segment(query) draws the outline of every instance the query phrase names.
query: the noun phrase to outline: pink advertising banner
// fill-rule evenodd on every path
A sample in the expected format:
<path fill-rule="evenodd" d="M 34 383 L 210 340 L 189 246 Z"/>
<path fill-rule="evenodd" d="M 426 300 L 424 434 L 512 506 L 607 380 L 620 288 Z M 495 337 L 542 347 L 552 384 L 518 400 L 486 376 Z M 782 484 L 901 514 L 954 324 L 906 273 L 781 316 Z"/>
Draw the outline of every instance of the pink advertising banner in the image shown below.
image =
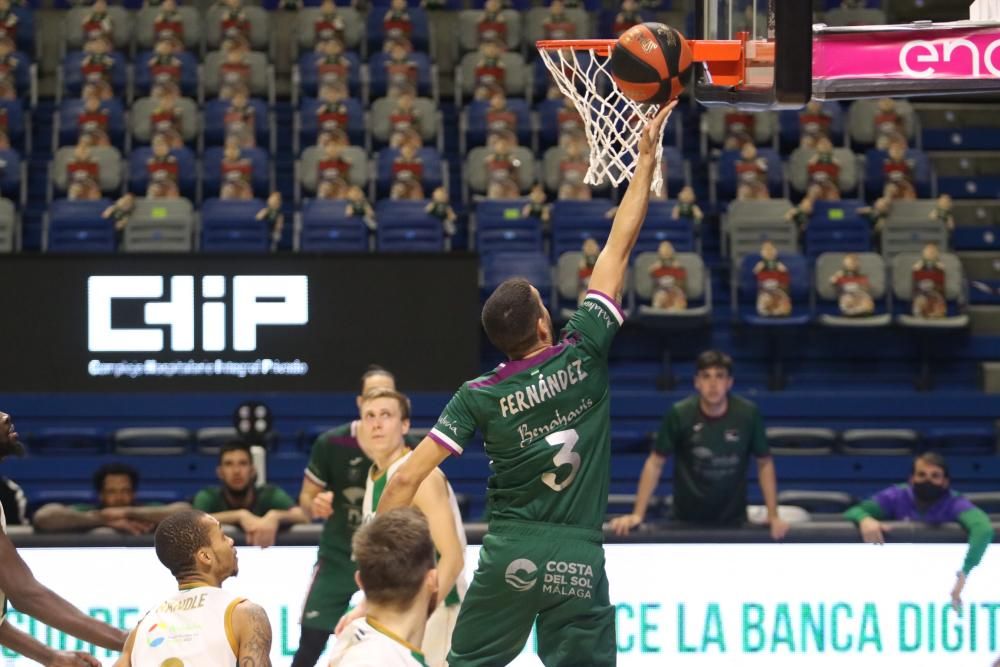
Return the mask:
<path fill-rule="evenodd" d="M 922 81 L 945 80 L 968 80 L 993 81 L 1000 80 L 1000 24 L 985 25 L 981 23 L 958 22 L 954 23 L 898 26 L 881 26 L 835 29 L 817 29 L 814 34 L 813 53 L 813 83 L 845 79 L 869 79 Z"/>

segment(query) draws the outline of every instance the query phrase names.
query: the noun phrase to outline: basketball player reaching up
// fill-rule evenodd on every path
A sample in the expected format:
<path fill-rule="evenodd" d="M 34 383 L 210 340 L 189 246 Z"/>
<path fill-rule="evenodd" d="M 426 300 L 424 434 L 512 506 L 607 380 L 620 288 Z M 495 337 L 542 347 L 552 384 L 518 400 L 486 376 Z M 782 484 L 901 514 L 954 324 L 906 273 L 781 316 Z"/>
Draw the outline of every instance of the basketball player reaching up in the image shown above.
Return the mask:
<path fill-rule="evenodd" d="M 176 579 L 179 591 L 146 613 L 132 631 L 116 667 L 225 667 L 270 667 L 272 630 L 266 613 L 262 607 L 239 596 L 221 589 L 222 582 L 238 573 L 237 555 L 232 538 L 226 536 L 216 518 L 197 510 L 184 510 L 169 517 L 160 523 L 154 535 L 154 544 L 157 557 Z"/>
<path fill-rule="evenodd" d="M 80 639 L 111 650 L 120 651 L 127 637 L 124 632 L 84 614 L 58 595 L 37 581 L 5 533 L 6 524 L 2 507 L 0 507 L 0 644 L 40 664 L 51 667 L 100 666 L 100 662 L 90 655 L 81 651 L 58 651 L 44 645 L 5 621 L 8 599 L 20 611 L 50 626 Z M 0 460 L 11 455 L 23 455 L 24 450 L 8 414 L 0 412 Z"/>
<path fill-rule="evenodd" d="M 435 548 L 427 522 L 421 512 L 414 508 L 402 508 L 378 516 L 357 530 L 353 538 L 353 551 L 358 567 L 356 575 L 357 583 L 367 596 L 367 616 L 351 622 L 338 640 L 330 663 L 330 667 L 426 667 L 427 663 L 417 646 L 421 644 L 430 611 L 437 606 L 438 578 L 435 568 Z"/>
<path fill-rule="evenodd" d="M 413 503 L 426 517 L 439 559 L 437 565 L 438 589 L 443 592 L 440 603 L 430 616 L 421 647 L 429 667 L 447 667 L 446 659 L 462 599 L 468 587 L 463 574 L 466 540 L 460 513 L 453 490 L 441 470 L 435 470 L 428 475 L 413 498 Z M 412 454 L 404 439 L 410 427 L 411 401 L 404 395 L 389 388 L 378 388 L 362 396 L 358 442 L 364 454 L 374 462 L 367 476 L 363 507 L 363 515 L 366 522 L 372 520 L 385 486 Z M 369 613 L 364 602 L 344 618 L 338 626 L 338 635 L 345 624 Z"/>
<path fill-rule="evenodd" d="M 435 427 L 391 478 L 380 502 L 379 513 L 410 504 L 425 478 L 450 454 L 459 455 L 478 429 L 482 434 L 493 473 L 488 485 L 490 520 L 475 576 L 459 614 L 448 659 L 450 667 L 496 666 L 510 663 L 521 651 L 537 618 L 538 650 L 545 666 L 595 667 L 616 664 L 615 609 L 610 603 L 601 528 L 607 507 L 610 455 L 609 349 L 624 319 L 618 301 L 629 259 L 646 215 L 661 130 L 676 103 L 664 106 L 641 133 L 635 173 L 617 212 L 608 239 L 594 267 L 585 299 L 558 337 L 537 289 L 521 278 L 504 281 L 483 305 L 482 322 L 489 339 L 510 359 L 485 375 L 462 385 L 445 408 Z"/>

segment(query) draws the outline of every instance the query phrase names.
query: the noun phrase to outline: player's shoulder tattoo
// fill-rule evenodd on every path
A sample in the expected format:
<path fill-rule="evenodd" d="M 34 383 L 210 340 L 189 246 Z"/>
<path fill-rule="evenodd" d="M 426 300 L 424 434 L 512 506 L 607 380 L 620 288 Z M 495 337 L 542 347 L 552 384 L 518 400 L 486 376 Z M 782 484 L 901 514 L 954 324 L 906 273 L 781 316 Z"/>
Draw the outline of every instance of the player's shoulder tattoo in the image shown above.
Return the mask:
<path fill-rule="evenodd" d="M 272 629 L 266 611 L 259 605 L 248 600 L 241 604 L 247 623 L 244 636 L 244 640 L 240 646 L 239 667 L 271 667 L 270 654 L 272 639 Z"/>

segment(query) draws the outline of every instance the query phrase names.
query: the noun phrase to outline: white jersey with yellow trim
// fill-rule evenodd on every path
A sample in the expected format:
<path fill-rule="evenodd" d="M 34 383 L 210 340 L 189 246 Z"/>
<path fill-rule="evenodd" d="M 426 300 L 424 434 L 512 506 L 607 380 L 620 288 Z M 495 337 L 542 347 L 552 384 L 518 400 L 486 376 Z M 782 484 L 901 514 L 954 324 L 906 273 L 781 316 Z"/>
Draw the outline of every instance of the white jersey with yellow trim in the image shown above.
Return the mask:
<path fill-rule="evenodd" d="M 426 663 L 420 650 L 394 634 L 369 617 L 357 619 L 348 625 L 334 646 L 329 667 L 426 667 Z"/>
<path fill-rule="evenodd" d="M 217 667 L 237 665 L 238 647 L 232 625 L 233 609 L 246 598 L 213 586 L 201 585 L 183 589 L 148 612 L 137 625 L 130 664 L 134 667 L 159 667 L 163 665 L 183 665 L 187 667 Z"/>

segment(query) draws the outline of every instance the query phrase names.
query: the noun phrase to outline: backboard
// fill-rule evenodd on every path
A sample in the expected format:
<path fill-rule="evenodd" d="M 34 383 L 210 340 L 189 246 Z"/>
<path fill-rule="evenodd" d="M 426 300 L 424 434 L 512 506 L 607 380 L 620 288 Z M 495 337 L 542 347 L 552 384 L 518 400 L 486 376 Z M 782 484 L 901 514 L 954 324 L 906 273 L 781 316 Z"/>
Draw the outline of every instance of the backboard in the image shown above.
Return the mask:
<path fill-rule="evenodd" d="M 707 106 L 730 105 L 749 110 L 764 109 L 799 108 L 812 97 L 812 3 L 805 0 L 695 0 L 697 12 L 696 34 L 687 36 L 694 40 L 739 42 L 743 48 L 743 60 L 735 64 L 738 83 L 732 85 L 732 63 L 718 62 L 700 62 L 695 75 L 694 92 L 697 101 Z"/>

